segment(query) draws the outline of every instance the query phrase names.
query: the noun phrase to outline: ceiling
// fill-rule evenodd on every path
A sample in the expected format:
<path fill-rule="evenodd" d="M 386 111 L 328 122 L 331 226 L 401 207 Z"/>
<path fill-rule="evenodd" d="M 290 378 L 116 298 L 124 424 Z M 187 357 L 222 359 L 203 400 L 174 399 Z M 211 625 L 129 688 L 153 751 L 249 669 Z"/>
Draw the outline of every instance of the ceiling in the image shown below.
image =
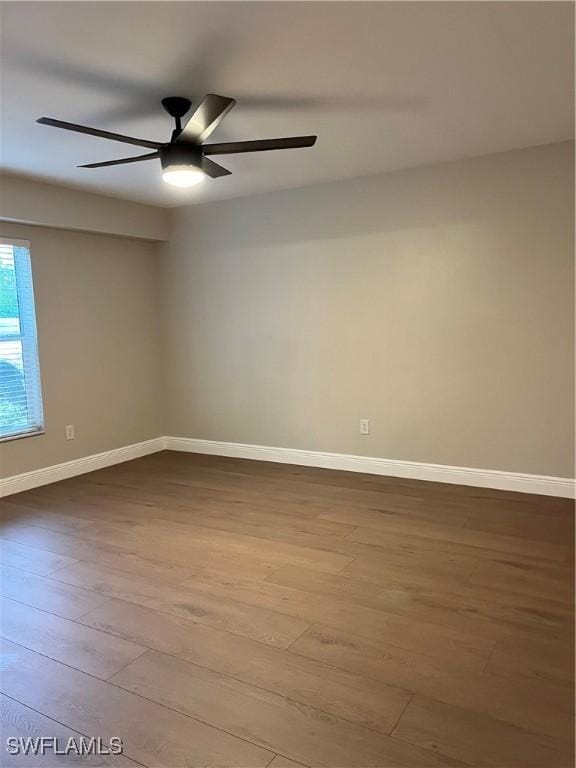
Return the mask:
<path fill-rule="evenodd" d="M 573 137 L 573 3 L 554 2 L 33 2 L 2 2 L 2 64 L 1 166 L 8 171 L 124 198 L 165 206 L 208 201 L 308 185 L 568 139 Z M 158 161 L 95 170 L 79 169 L 75 165 L 139 154 L 138 148 L 36 125 L 36 117 L 47 116 L 153 140 L 168 140 L 172 124 L 158 103 L 163 96 L 178 95 L 197 100 L 209 91 L 233 97 L 239 102 L 209 140 L 221 141 L 319 134 L 315 148 L 216 158 L 234 175 L 205 182 L 190 190 L 175 190 L 162 182 Z"/>

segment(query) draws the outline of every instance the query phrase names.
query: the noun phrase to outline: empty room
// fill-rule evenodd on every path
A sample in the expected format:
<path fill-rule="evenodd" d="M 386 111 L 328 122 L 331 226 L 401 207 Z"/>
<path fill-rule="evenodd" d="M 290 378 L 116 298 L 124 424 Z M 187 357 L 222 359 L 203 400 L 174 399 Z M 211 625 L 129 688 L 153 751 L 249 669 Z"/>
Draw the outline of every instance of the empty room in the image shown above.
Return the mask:
<path fill-rule="evenodd" d="M 7 768 L 74 766 L 122 768 L 570 768 L 574 765 L 575 229 L 574 172 L 574 2 L 330 2 L 78 2 L 0 1 L 0 765 Z"/>

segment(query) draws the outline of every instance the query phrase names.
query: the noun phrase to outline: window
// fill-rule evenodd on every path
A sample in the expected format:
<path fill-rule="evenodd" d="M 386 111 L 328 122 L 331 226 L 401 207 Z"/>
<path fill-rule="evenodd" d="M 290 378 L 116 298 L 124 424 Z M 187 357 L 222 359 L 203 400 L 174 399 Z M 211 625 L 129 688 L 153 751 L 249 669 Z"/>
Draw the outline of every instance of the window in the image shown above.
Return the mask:
<path fill-rule="evenodd" d="M 0 239 L 0 439 L 4 439 L 36 434 L 43 431 L 43 416 L 35 317 L 34 300 L 29 245 L 27 241 Z"/>

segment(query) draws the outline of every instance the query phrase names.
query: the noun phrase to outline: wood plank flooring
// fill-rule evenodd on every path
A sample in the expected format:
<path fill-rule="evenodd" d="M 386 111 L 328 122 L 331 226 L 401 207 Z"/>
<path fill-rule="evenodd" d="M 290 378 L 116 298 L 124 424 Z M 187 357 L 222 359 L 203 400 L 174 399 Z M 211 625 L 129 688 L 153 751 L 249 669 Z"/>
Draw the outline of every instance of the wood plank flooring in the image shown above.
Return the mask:
<path fill-rule="evenodd" d="M 123 739 L 123 755 L 83 757 L 81 765 L 160 768 L 424 768 L 479 766 L 494 768 L 570 768 L 574 762 L 574 504 L 568 500 L 214 457 L 165 452 L 10 497 L 3 502 L 0 541 L 1 726 L 0 763 L 4 766 L 51 766 L 78 763 L 78 755 L 8 755 L 5 739 L 35 737 Z"/>

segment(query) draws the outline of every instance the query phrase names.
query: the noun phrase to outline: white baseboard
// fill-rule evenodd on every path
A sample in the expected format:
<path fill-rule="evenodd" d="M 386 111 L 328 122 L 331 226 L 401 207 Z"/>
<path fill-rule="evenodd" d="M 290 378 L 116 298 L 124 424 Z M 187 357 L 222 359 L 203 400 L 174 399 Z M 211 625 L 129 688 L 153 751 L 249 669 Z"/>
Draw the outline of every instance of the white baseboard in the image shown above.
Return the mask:
<path fill-rule="evenodd" d="M 567 478 L 488 470 L 333 453 L 176 437 L 160 437 L 154 439 L 6 478 L 0 480 L 0 497 L 6 496 L 124 462 L 166 449 L 180 451 L 307 466 L 430 481 L 569 498 L 575 498 L 575 481 Z"/>
<path fill-rule="evenodd" d="M 40 469 L 0 479 L 0 497 L 3 497 L 100 469 L 147 455 L 165 449 L 165 438 L 161 437 L 77 459 Z"/>
<path fill-rule="evenodd" d="M 390 476 L 394 477 L 438 482 L 569 498 L 575 498 L 575 480 L 567 478 L 461 467 L 313 451 L 175 437 L 165 437 L 165 449 L 291 464 Z"/>

